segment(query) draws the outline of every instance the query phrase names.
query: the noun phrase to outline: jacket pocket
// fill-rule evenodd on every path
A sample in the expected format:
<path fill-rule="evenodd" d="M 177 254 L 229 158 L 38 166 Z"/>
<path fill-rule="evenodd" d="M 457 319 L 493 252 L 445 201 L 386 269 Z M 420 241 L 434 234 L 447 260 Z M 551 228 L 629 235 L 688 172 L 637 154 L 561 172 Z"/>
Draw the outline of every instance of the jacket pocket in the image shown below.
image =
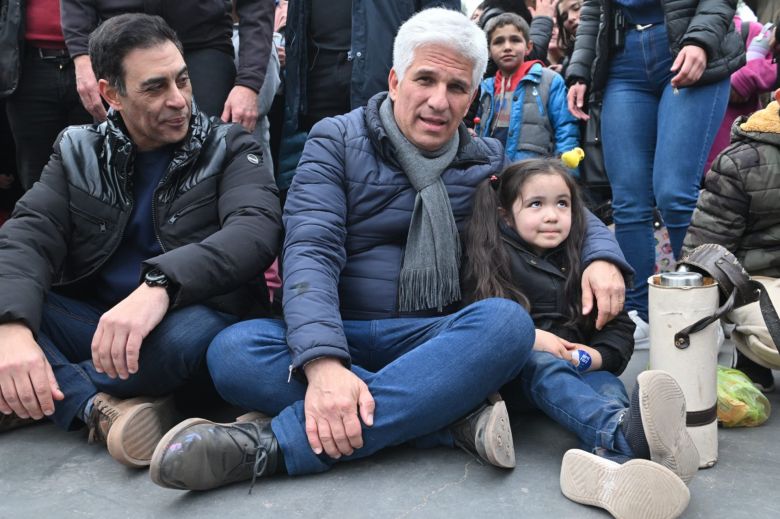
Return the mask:
<path fill-rule="evenodd" d="M 108 225 L 106 221 L 95 216 L 71 204 L 69 208 L 70 212 L 78 217 L 74 222 L 78 228 L 78 219 L 84 220 L 89 224 L 96 227 L 99 233 L 106 233 L 108 229 Z M 90 225 L 85 226 L 90 228 Z"/>
<path fill-rule="evenodd" d="M 167 219 L 167 223 L 173 224 L 180 218 L 198 209 L 214 203 L 217 198 L 216 193 L 206 198 L 199 200 L 178 210 L 172 215 Z"/>

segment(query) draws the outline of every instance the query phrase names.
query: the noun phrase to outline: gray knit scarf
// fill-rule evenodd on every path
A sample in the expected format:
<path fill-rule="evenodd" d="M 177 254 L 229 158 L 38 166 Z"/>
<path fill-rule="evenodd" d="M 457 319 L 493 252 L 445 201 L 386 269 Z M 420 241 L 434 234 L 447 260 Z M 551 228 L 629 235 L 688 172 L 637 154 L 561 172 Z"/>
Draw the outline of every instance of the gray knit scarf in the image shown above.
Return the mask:
<path fill-rule="evenodd" d="M 388 96 L 382 103 L 379 111 L 382 124 L 395 151 L 395 157 L 417 192 L 408 234 L 398 287 L 399 311 L 406 312 L 435 308 L 440 311 L 443 307 L 460 299 L 459 269 L 461 254 L 459 237 L 448 194 L 441 175 L 452 162 L 458 149 L 459 137 L 457 133 L 440 149 L 435 152 L 423 152 L 407 140 L 398 127 L 394 117 L 392 102 Z"/>

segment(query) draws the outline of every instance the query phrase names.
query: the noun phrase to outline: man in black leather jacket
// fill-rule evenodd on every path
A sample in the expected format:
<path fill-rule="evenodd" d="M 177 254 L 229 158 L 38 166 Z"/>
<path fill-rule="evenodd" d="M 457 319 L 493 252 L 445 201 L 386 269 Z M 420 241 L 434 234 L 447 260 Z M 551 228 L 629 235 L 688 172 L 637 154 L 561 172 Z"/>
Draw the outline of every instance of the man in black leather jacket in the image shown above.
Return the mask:
<path fill-rule="evenodd" d="M 267 307 L 267 291 L 260 275 L 277 254 L 281 229 L 278 197 L 270 168 L 252 137 L 239 126 L 207 119 L 193 103 L 187 68 L 176 35 L 160 17 L 130 13 L 107 20 L 91 37 L 90 54 L 102 96 L 111 107 L 105 123 L 68 128 L 60 135 L 40 181 L 19 202 L 11 218 L 0 230 L 0 413 L 0 432 L 47 416 L 66 430 L 88 423 L 91 439 L 105 440 L 112 456 L 128 466 L 147 466 L 156 442 L 175 421 L 171 400 L 160 398 L 188 383 L 206 380 L 205 353 L 212 338 L 223 328 L 248 315 L 262 315 Z"/>

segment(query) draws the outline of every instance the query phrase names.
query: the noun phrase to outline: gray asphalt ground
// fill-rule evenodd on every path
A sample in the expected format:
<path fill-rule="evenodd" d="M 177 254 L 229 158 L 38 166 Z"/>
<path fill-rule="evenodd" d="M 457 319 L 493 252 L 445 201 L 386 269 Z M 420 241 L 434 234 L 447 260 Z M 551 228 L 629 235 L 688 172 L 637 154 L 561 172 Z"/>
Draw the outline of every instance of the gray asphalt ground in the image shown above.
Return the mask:
<path fill-rule="evenodd" d="M 481 465 L 461 450 L 437 449 L 422 451 L 404 447 L 387 450 L 370 459 L 342 465 L 325 474 L 293 478 L 283 476 L 258 481 L 251 495 L 245 482 L 206 493 L 165 490 L 153 484 L 145 471 L 127 469 L 111 459 L 103 447 L 87 444 L 85 432 L 64 432 L 49 424 L 19 429 L 0 436 L 0 518 L 173 518 L 194 519 L 218 517 L 367 518 L 543 518 L 548 519 L 609 517 L 608 513 L 568 501 L 560 492 L 558 480 L 561 457 L 566 450 L 577 446 L 576 438 L 542 415 L 522 415 L 512 420 L 518 466 L 512 472 Z M 780 517 L 780 503 L 777 490 L 780 479 L 780 418 L 773 415 L 765 425 L 750 429 L 720 429 L 719 461 L 714 468 L 700 471 L 690 486 L 692 497 L 684 518 L 764 519 Z M 647 365 L 647 351 L 637 351 L 623 378 L 630 390 L 637 373 Z M 774 409 L 780 409 L 780 395 L 776 393 L 769 396 Z"/>

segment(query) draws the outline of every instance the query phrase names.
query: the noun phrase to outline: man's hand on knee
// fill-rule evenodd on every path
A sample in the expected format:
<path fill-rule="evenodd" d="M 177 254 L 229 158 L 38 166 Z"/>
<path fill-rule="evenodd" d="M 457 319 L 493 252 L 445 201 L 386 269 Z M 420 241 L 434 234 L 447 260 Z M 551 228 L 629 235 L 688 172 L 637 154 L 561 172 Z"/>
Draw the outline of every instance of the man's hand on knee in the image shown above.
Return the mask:
<path fill-rule="evenodd" d="M 352 372 L 343 366 L 339 360 L 331 358 L 321 358 L 307 364 L 303 367 L 309 382 L 305 398 L 306 432 L 311 447 L 317 455 L 323 451 L 333 458 L 339 458 L 343 455 L 351 455 L 355 450 L 363 446 L 361 419 L 366 426 L 372 426 L 375 404 L 366 384 Z"/>
<path fill-rule="evenodd" d="M 593 300 L 595 296 L 597 308 L 596 328 L 599 330 L 622 311 L 625 298 L 625 282 L 621 271 L 613 264 L 606 261 L 598 260 L 593 262 L 584 270 L 581 281 L 582 297 L 582 311 L 585 316 L 593 310 Z"/>
<path fill-rule="evenodd" d="M 41 419 L 54 413 L 54 400 L 61 400 L 65 397 L 59 388 L 51 367 L 43 352 L 36 342 L 29 328 L 20 323 L 7 323 L 0 325 L 0 411 L 4 414 L 14 413 L 21 418 Z"/>
<path fill-rule="evenodd" d="M 127 297 L 101 316 L 91 344 L 93 363 L 98 372 L 106 373 L 109 377 L 125 379 L 138 371 L 140 350 L 142 342 L 151 331 L 158 325 L 165 315 L 169 306 L 169 297 L 164 287 L 152 287 L 142 284 Z"/>

